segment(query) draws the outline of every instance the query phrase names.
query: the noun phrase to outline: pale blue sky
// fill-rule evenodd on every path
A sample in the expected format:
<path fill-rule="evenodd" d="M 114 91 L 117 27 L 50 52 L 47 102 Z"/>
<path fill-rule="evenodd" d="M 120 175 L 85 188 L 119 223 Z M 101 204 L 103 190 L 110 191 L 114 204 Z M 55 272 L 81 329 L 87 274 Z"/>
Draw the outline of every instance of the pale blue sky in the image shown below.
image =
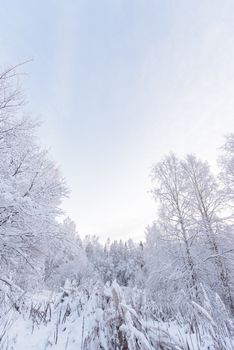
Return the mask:
<path fill-rule="evenodd" d="M 35 60 L 24 68 L 30 74 L 23 80 L 28 100 L 27 111 L 44 121 L 40 134 L 42 144 L 50 148 L 53 159 L 59 163 L 71 190 L 71 196 L 63 205 L 68 214 L 76 222 L 80 234 L 97 234 L 104 238 L 108 236 L 114 238 L 143 237 L 144 227 L 155 218 L 156 207 L 147 192 L 150 188 L 149 173 L 152 163 L 158 161 L 166 153 L 172 150 L 182 155 L 188 152 L 195 152 L 201 157 L 209 159 L 214 164 L 217 148 L 221 145 L 223 134 L 234 130 L 234 2 L 223 0 L 170 1 L 164 0 L 85 0 L 81 1 L 57 0 L 26 1 L 2 0 L 0 14 L 0 39 L 1 65 L 14 64 L 30 58 Z"/>

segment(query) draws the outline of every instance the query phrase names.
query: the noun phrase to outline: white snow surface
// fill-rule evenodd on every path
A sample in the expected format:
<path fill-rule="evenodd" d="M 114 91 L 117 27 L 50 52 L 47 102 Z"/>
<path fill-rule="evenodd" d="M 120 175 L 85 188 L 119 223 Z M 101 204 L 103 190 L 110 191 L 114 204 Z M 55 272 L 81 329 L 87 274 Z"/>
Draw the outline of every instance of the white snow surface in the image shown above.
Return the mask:
<path fill-rule="evenodd" d="M 124 289 L 115 282 L 111 285 L 105 286 L 97 284 L 91 287 L 74 288 L 71 284 L 67 283 L 62 291 L 58 293 L 52 293 L 48 291 L 43 291 L 35 295 L 26 294 L 16 300 L 17 308 L 12 306 L 2 313 L 0 324 L 0 350 L 43 350 L 47 349 L 70 350 L 95 350 L 128 349 L 133 350 L 137 349 L 150 350 L 156 349 L 175 350 L 217 350 L 218 346 L 212 333 L 215 329 L 214 320 L 210 323 L 211 316 L 201 307 L 197 308 L 205 316 L 205 323 L 198 325 L 196 332 L 191 332 L 188 324 L 183 324 L 177 319 L 164 321 L 149 317 L 149 313 L 143 314 L 144 304 L 137 308 L 134 294 L 129 297 Z M 222 344 L 226 344 L 224 349 L 234 349 L 234 339 L 223 334 Z M 126 340 L 125 348 L 118 345 L 120 338 Z M 122 333 L 121 338 L 116 330 Z"/>

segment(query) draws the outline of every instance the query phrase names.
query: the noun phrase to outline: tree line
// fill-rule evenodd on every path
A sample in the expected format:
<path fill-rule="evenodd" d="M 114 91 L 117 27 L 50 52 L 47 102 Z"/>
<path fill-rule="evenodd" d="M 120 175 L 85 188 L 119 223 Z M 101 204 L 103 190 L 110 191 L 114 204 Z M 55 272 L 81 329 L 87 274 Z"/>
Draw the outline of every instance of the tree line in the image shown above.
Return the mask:
<path fill-rule="evenodd" d="M 64 197 L 69 196 L 66 183 L 55 163 L 51 161 L 49 154 L 38 144 L 37 133 L 39 123 L 24 113 L 24 97 L 18 84 L 21 65 L 3 69 L 0 78 L 0 261 L 1 277 L 8 283 L 14 283 L 27 290 L 44 287 L 57 290 L 69 279 L 81 284 L 88 280 L 99 281 L 106 283 L 117 281 L 119 285 L 145 290 L 145 294 L 162 305 L 172 304 L 179 307 L 183 304 L 184 299 L 199 301 L 204 287 L 208 290 L 217 293 L 230 311 L 234 312 L 233 277 L 234 243 L 234 134 L 227 135 L 218 158 L 218 174 L 214 176 L 207 161 L 200 160 L 195 155 L 188 155 L 182 159 L 171 153 L 155 164 L 151 170 L 152 188 L 152 198 L 156 201 L 158 210 L 157 218 L 146 229 L 144 242 L 137 243 L 130 239 L 126 242 L 107 240 L 106 244 L 101 244 L 97 236 L 87 236 L 81 239 L 72 220 L 67 218 L 60 224 L 57 218 L 63 214 L 60 206 Z"/>

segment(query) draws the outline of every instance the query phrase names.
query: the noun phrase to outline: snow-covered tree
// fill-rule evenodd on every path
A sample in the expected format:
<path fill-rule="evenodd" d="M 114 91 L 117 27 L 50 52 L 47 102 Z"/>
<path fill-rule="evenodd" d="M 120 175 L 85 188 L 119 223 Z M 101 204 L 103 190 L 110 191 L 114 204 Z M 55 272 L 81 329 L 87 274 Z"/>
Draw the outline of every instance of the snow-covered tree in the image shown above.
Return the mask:
<path fill-rule="evenodd" d="M 67 279 L 74 282 L 79 285 L 92 274 L 92 268 L 83 249 L 81 240 L 76 230 L 76 225 L 70 218 L 66 218 L 62 223 L 58 225 L 56 235 L 55 235 L 47 240 L 47 249 L 45 253 L 46 258 L 45 263 L 45 267 L 44 280 L 47 286 L 53 289 L 61 287 Z"/>
<path fill-rule="evenodd" d="M 183 175 L 183 171 L 180 160 L 172 153 L 154 166 L 152 170 L 152 175 L 153 187 L 152 192 L 155 200 L 159 202 L 159 222 L 160 230 L 163 235 L 163 239 L 167 240 L 169 245 L 172 241 L 179 257 L 181 267 L 180 272 L 180 278 L 177 274 L 176 278 L 181 280 L 183 286 L 185 286 L 192 297 L 197 295 L 197 291 L 198 279 L 192 248 L 194 234 L 190 214 L 190 199 L 187 195 L 187 183 Z"/>
<path fill-rule="evenodd" d="M 198 235 L 200 245 L 197 249 L 201 249 L 201 244 L 205 244 L 207 247 L 209 252 L 205 260 L 213 260 L 213 273 L 219 276 L 213 280 L 213 285 L 222 296 L 231 309 L 234 311 L 234 307 L 231 289 L 230 273 L 227 264 L 226 265 L 225 246 L 223 250 L 223 240 L 227 240 L 225 220 L 222 216 L 222 211 L 224 207 L 225 199 L 221 190 L 219 190 L 217 182 L 214 176 L 211 174 L 209 166 L 207 162 L 203 162 L 192 155 L 188 155 L 184 161 L 182 161 L 182 167 L 184 171 L 184 176 L 187 182 L 187 197 L 190 198 L 189 206 L 191 207 L 190 212 L 191 220 L 194 220 L 194 226 Z M 217 289 L 219 283 L 222 285 L 223 291 Z"/>
<path fill-rule="evenodd" d="M 222 152 L 218 160 L 218 162 L 220 169 L 219 179 L 226 199 L 231 218 L 232 218 L 232 224 L 234 220 L 234 134 L 230 134 L 226 136 L 224 145 L 221 147 Z"/>
<path fill-rule="evenodd" d="M 42 252 L 48 236 L 53 236 L 55 223 L 55 219 L 61 212 L 60 206 L 61 200 L 66 194 L 66 187 L 58 169 L 55 165 L 49 158 L 47 152 L 43 150 L 38 146 L 35 135 L 38 124 L 29 118 L 24 117 L 21 109 L 22 101 L 20 90 L 15 88 L 17 75 L 16 66 L 4 71 L 0 76 L 0 204 L 0 236 L 1 266 L 2 273 L 12 273 L 28 267 L 40 275 L 43 269 L 43 256 Z M 16 274 L 19 278 L 19 283 L 24 283 L 24 279 L 20 274 Z M 42 259 L 40 264 L 39 255 Z"/>

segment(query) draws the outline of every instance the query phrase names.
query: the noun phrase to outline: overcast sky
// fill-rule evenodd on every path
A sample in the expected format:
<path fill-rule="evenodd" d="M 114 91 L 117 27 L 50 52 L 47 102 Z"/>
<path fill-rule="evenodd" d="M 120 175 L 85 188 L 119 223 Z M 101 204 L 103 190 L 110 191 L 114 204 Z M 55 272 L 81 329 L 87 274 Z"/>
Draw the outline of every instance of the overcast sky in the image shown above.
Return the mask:
<path fill-rule="evenodd" d="M 166 153 L 172 150 L 180 155 L 192 152 L 214 164 L 218 147 L 223 143 L 223 135 L 234 130 L 234 1 L 193 0 L 72 0 L 2 0 L 0 14 L 0 65 L 14 64 L 34 58 L 24 69 L 29 75 L 23 80 L 28 102 L 25 110 L 44 121 L 40 133 L 41 143 L 51 149 L 52 158 L 59 164 L 71 190 L 71 197 L 62 205 L 67 213 L 76 223 L 81 236 L 88 234 L 98 234 L 103 239 L 107 237 L 125 239 L 131 236 L 138 240 L 144 236 L 144 229 L 156 216 L 156 207 L 148 192 L 150 188 L 149 174 L 152 163 L 157 162 Z"/>

